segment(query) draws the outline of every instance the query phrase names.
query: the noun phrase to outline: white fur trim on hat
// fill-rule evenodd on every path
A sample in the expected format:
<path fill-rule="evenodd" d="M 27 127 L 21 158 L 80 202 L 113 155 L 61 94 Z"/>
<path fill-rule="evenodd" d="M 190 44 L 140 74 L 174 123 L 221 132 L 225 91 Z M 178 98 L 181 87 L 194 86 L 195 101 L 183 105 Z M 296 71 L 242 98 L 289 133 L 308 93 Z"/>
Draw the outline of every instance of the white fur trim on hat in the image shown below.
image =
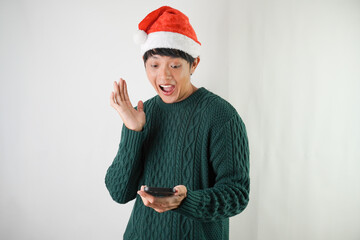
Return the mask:
<path fill-rule="evenodd" d="M 187 53 L 191 55 L 192 57 L 197 58 L 200 54 L 200 44 L 199 44 L 190 38 L 184 35 L 178 33 L 161 31 L 159 32 L 155 32 L 148 34 L 147 38 L 145 43 L 141 45 L 141 54 L 143 55 L 146 51 L 157 48 L 165 48 L 178 49 Z"/>

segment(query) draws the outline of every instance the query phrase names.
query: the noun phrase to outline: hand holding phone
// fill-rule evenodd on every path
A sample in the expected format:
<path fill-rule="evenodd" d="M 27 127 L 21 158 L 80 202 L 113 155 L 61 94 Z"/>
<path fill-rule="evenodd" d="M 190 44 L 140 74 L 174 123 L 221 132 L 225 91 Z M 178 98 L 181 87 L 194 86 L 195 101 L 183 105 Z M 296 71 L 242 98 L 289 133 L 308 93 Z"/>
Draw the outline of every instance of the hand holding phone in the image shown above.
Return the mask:
<path fill-rule="evenodd" d="M 186 186 L 182 185 L 178 185 L 173 188 L 166 188 L 148 187 L 143 185 L 139 191 L 136 193 L 140 195 L 144 205 L 151 208 L 160 213 L 162 213 L 174 209 L 178 208 L 183 200 L 187 197 L 187 190 Z"/>

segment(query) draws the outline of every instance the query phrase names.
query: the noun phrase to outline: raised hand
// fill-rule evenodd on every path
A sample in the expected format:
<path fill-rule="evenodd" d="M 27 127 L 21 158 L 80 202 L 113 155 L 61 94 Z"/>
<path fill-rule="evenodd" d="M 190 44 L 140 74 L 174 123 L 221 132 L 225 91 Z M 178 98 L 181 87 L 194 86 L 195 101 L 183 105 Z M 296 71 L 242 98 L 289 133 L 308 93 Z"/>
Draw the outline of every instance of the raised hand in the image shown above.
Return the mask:
<path fill-rule="evenodd" d="M 111 94 L 110 99 L 110 104 L 119 114 L 123 122 L 127 128 L 136 131 L 142 131 L 143 128 L 146 122 L 146 118 L 145 113 L 143 109 L 143 102 L 139 101 L 137 105 L 137 110 L 134 108 L 129 99 L 126 83 L 124 79 L 120 78 L 119 82 L 114 81 L 114 90 Z"/>

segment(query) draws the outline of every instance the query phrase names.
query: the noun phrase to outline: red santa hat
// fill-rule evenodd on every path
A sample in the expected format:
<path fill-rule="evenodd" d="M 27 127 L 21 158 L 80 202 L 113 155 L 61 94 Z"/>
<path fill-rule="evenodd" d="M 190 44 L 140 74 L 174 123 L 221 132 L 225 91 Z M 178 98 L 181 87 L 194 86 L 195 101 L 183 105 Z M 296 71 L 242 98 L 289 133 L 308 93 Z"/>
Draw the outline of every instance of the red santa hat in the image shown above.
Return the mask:
<path fill-rule="evenodd" d="M 143 55 L 146 51 L 157 48 L 168 48 L 181 50 L 189 54 L 195 58 L 199 56 L 201 44 L 198 40 L 195 32 L 191 25 L 187 16 L 178 10 L 175 9 L 168 6 L 163 6 L 158 9 L 153 11 L 146 16 L 138 25 L 139 29 L 138 33 L 134 37 L 134 41 L 139 44 L 141 44 L 141 54 Z"/>

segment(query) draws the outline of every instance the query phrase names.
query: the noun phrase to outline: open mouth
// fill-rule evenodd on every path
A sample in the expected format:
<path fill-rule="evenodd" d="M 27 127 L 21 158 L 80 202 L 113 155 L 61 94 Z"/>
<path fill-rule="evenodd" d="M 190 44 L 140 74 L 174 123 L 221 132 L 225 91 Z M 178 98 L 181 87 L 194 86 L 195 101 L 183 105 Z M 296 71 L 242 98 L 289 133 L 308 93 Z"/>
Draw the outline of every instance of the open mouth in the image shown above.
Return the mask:
<path fill-rule="evenodd" d="M 175 88 L 175 86 L 173 85 L 159 85 L 161 90 L 162 90 L 163 94 L 166 95 L 170 95 L 174 92 Z"/>

